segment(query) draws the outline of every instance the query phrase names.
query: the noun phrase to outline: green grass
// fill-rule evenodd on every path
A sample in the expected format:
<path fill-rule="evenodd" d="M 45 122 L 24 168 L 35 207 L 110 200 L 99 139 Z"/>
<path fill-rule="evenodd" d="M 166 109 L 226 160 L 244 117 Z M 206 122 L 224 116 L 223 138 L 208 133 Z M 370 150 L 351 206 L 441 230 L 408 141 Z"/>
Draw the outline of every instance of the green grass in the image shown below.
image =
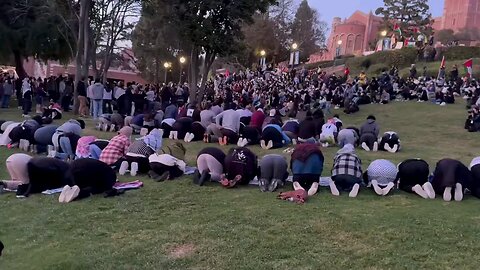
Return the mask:
<path fill-rule="evenodd" d="M 397 192 L 392 196 L 378 197 L 369 190 L 362 190 L 357 199 L 351 199 L 345 194 L 338 198 L 331 196 L 327 189 L 322 188 L 319 195 L 309 199 L 304 206 L 277 200 L 274 194 L 263 194 L 256 188 L 241 188 L 227 190 L 213 184 L 201 188 L 193 185 L 188 177 L 164 183 L 155 183 L 144 177 L 137 177 L 145 182 L 145 187 L 118 197 L 105 199 L 100 195 L 64 205 L 58 203 L 56 196 L 34 195 L 26 199 L 16 199 L 13 193 L 0 195 L 0 238 L 7 246 L 0 260 L 0 269 L 346 269 L 350 268 L 385 269 L 478 269 L 480 226 L 480 201 L 469 196 L 461 203 L 447 203 L 440 199 L 427 201 L 411 194 Z M 465 114 L 464 104 L 442 107 L 430 104 L 406 103 L 362 106 L 359 113 L 351 116 L 341 115 L 345 125 L 360 125 L 369 113 L 375 114 L 383 131 L 396 130 L 403 141 L 403 149 L 399 154 L 359 152 L 365 168 L 373 159 L 386 158 L 396 163 L 408 158 L 419 157 L 429 161 L 432 170 L 437 160 L 447 157 L 459 159 L 467 164 L 477 155 L 480 147 L 479 134 L 466 132 L 463 128 Z M 196 153 L 205 145 L 201 142 L 188 145 L 187 163 L 193 166 Z M 336 148 L 324 149 L 326 160 L 324 175 L 328 175 Z M 18 118 L 20 112 L 16 110 L 1 110 L 0 118 Z M 1 148 L 0 160 L 5 160 L 13 151 Z M 0 164 L 0 178 L 7 178 L 6 168 Z M 266 152 L 255 146 L 255 150 L 261 157 Z M 94 135 L 90 121 L 86 133 Z M 134 179 L 130 177 L 119 177 L 123 181 Z"/>

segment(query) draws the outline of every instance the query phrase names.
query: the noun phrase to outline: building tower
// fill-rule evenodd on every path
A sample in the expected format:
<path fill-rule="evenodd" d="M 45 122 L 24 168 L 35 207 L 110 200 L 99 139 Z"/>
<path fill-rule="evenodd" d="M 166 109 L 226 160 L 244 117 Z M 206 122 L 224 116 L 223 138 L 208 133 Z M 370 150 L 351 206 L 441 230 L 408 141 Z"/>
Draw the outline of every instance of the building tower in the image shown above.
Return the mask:
<path fill-rule="evenodd" d="M 445 0 L 443 17 L 442 22 L 442 29 L 451 29 L 456 32 L 462 29 L 469 28 L 480 28 L 480 0 Z"/>

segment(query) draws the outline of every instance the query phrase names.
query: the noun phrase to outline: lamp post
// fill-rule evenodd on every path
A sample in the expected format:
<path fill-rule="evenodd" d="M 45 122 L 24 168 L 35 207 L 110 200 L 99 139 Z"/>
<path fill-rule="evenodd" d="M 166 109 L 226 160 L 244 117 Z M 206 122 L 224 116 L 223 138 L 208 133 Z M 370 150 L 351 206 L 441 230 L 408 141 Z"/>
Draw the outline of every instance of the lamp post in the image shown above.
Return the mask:
<path fill-rule="evenodd" d="M 385 37 L 386 37 L 388 32 L 385 30 L 384 30 L 380 32 L 380 34 L 382 38 L 382 51 L 385 50 L 389 49 L 388 46 L 384 46 L 386 45 Z"/>
<path fill-rule="evenodd" d="M 263 71 L 265 69 L 266 63 L 266 52 L 265 50 L 261 50 L 260 53 L 261 58 L 260 59 L 260 65 Z"/>
<path fill-rule="evenodd" d="M 167 83 L 167 76 L 168 68 L 172 67 L 171 66 L 171 63 L 167 62 L 164 63 L 165 73 L 165 78 L 164 80 L 166 85 Z"/>
<path fill-rule="evenodd" d="M 334 66 L 336 66 L 336 61 L 339 56 L 340 56 L 341 52 L 341 46 L 343 42 L 342 40 L 339 40 L 337 41 L 336 54 L 334 58 Z"/>
<path fill-rule="evenodd" d="M 186 60 L 186 58 L 182 56 L 179 58 L 180 66 L 180 71 L 179 80 L 179 84 L 181 84 L 182 80 L 182 74 L 183 68 L 183 64 L 185 64 Z"/>
<path fill-rule="evenodd" d="M 292 67 L 292 69 L 297 65 L 299 64 L 299 53 L 298 48 L 299 50 L 299 46 L 295 41 L 291 46 L 292 51 L 290 55 L 290 64 Z"/>

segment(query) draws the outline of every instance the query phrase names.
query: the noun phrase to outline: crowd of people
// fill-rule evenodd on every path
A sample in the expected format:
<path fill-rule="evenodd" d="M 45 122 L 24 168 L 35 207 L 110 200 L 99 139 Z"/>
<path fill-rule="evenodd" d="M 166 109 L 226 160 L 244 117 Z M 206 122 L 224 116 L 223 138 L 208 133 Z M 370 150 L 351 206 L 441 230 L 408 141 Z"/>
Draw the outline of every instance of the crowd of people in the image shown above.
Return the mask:
<path fill-rule="evenodd" d="M 94 194 L 105 193 L 110 196 L 119 195 L 114 187 L 117 179 L 116 173 L 147 174 L 155 181 L 171 180 L 186 174 L 188 166 L 185 157 L 188 143 L 195 141 L 234 146 L 226 153 L 220 148 L 207 146 L 197 154 L 196 171 L 192 172 L 194 183 L 200 185 L 212 181 L 229 188 L 257 181 L 261 191 L 272 192 L 292 181 L 294 191 L 280 194 L 280 198 L 301 202 L 318 192 L 324 167 L 323 147 L 339 147 L 327 184 L 333 196 L 347 191 L 350 197 L 356 197 L 362 186 L 371 187 L 377 195 L 385 196 L 397 188 L 427 198 L 435 198 L 435 194 L 441 194 L 446 201 L 454 200 L 461 201 L 466 190 L 476 197 L 480 196 L 480 158 L 474 159 L 469 169 L 459 161 L 447 159 L 439 161 L 431 177 L 428 163 L 418 159 L 406 160 L 397 166 L 390 161 L 383 159 L 375 160 L 365 170 L 355 148 L 359 147 L 366 151 L 383 151 L 394 153 L 401 151 L 401 142 L 398 134 L 392 130 L 382 133 L 375 116 L 370 115 L 361 127 L 345 126 L 337 113 L 333 115 L 332 110 L 341 108 L 348 114 L 357 112 L 362 104 L 387 104 L 394 100 L 431 101 L 441 105 L 455 102 L 455 97 L 462 95 L 468 98 L 478 98 L 477 83 L 472 80 L 462 80 L 452 72 L 449 81 L 440 76 L 436 79 L 418 75 L 413 64 L 408 79 L 400 78 L 395 67 L 376 78 L 368 78 L 364 72 L 352 79 L 346 70 L 344 76 L 329 75 L 321 70 L 294 70 L 287 72 L 270 68 L 264 71 L 242 71 L 228 76 L 218 75 L 207 84 L 202 102 L 189 101 L 190 91 L 187 86 L 171 83 L 163 86 L 130 84 L 124 89 L 121 83 L 112 87 L 97 80 L 90 82 L 81 79 L 78 85 L 79 111 L 82 117 L 93 117 L 96 121 L 96 129 L 116 134 L 108 141 L 83 133 L 85 123 L 82 118 L 69 120 L 60 125 L 56 124 L 72 104 L 71 79 L 51 78 L 45 81 L 24 79 L 21 86 L 23 114 L 28 115 L 32 97 L 42 88 L 49 103 L 37 102 L 36 115 L 21 122 L 1 121 L 0 145 L 15 147 L 36 153 L 33 157 L 24 153 L 13 154 L 6 161 L 11 180 L 0 182 L 5 189 L 17 191 L 17 197 L 23 197 L 49 189 L 64 187 L 59 198 L 59 202 L 69 202 Z M 283 155 L 269 154 L 259 159 L 250 147 L 258 144 L 265 150 L 289 147 L 283 152 L 291 154 L 290 165 Z M 53 91 L 46 85 L 50 82 L 61 87 Z M 133 134 L 140 134 L 139 138 L 132 139 Z M 168 144 L 163 143 L 167 138 L 172 141 Z M 38 154 L 47 153 L 47 157 Z"/>

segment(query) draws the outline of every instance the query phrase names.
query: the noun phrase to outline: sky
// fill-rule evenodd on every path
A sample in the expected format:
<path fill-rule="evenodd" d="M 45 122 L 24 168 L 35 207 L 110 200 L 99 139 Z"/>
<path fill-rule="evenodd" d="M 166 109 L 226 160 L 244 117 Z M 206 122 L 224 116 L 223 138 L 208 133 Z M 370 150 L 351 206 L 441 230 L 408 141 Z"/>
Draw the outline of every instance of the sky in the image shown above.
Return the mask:
<path fill-rule="evenodd" d="M 383 6 L 383 0 L 308 0 L 310 6 L 315 8 L 320 15 L 320 19 L 326 22 L 330 29 L 333 18 L 336 17 L 347 18 L 357 10 L 365 11 L 364 12 L 368 13 L 371 9 L 373 13 L 379 7 Z M 433 16 L 433 17 L 442 16 L 443 10 L 444 0 L 429 0 L 430 6 L 430 10 Z M 300 2 L 299 0 L 296 1 Z"/>

